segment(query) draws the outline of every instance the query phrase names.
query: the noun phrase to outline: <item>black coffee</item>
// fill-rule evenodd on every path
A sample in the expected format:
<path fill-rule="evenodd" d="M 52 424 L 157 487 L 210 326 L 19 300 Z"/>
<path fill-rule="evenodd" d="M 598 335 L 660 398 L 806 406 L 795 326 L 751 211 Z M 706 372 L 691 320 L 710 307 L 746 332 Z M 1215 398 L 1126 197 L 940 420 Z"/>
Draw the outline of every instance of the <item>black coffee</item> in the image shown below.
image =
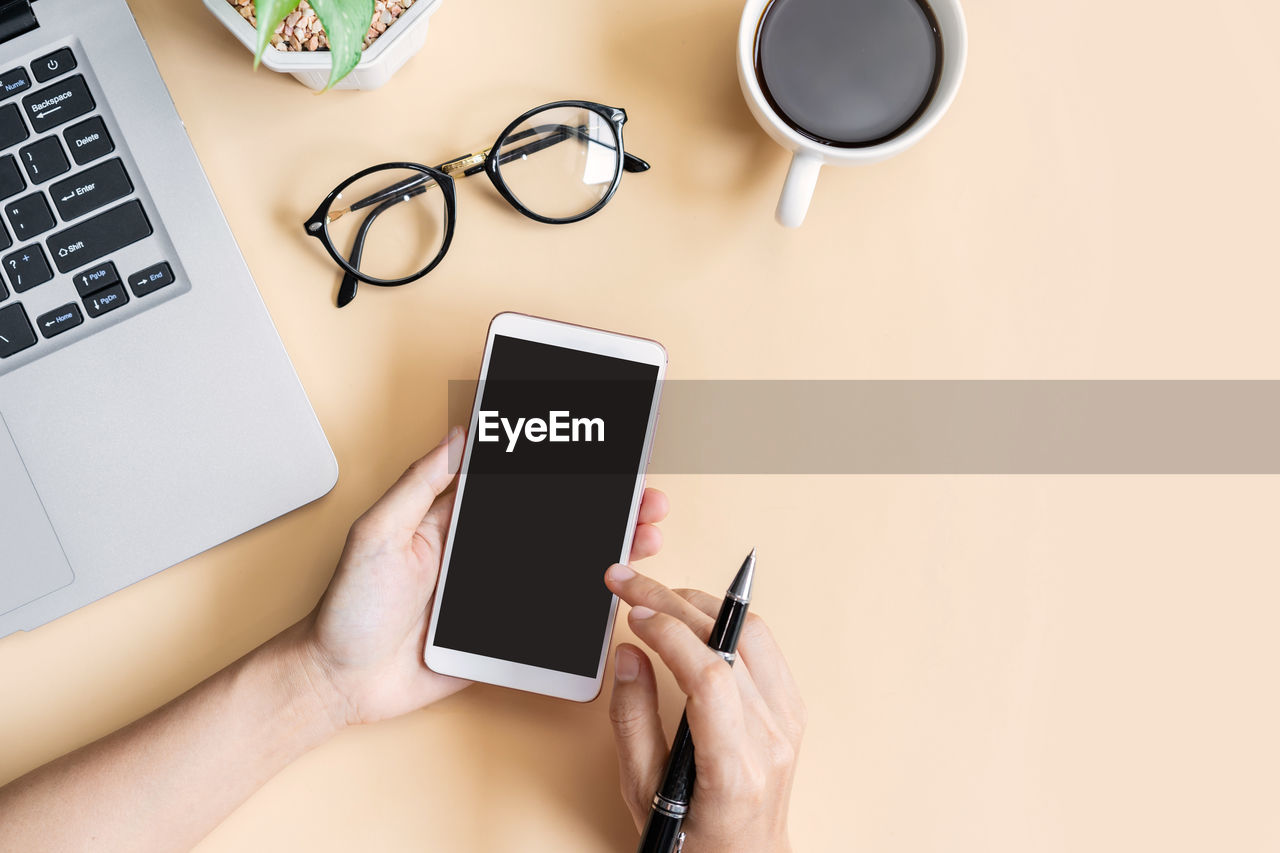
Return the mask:
<path fill-rule="evenodd" d="M 773 0 L 763 13 L 756 37 L 756 72 L 766 98 L 783 120 L 801 133 L 822 143 L 844 147 L 864 147 L 887 141 L 907 129 L 926 108 L 937 87 L 943 48 L 936 18 L 924 0 Z"/>

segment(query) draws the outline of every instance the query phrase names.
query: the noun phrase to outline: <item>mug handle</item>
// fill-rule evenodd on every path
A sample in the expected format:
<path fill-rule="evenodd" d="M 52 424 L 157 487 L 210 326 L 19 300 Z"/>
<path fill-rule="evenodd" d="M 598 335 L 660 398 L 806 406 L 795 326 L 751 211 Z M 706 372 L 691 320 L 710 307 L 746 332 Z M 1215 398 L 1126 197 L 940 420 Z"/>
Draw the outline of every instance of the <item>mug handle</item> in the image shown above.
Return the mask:
<path fill-rule="evenodd" d="M 796 152 L 793 156 L 776 210 L 777 221 L 784 226 L 794 228 L 802 224 L 808 209 L 823 161 L 815 155 L 805 152 Z"/>

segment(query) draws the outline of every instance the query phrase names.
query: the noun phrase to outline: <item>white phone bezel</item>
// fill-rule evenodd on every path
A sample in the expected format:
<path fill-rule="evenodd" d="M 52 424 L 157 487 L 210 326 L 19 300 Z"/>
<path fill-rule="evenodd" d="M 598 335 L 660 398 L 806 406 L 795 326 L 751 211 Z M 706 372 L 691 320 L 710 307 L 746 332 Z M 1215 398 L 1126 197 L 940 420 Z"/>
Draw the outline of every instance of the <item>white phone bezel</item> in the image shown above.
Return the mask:
<path fill-rule="evenodd" d="M 436 627 L 448 574 L 455 528 L 466 485 L 468 467 L 475 438 L 483 382 L 487 376 L 494 336 L 501 335 L 657 366 L 657 378 L 625 534 L 618 560 L 625 563 L 629 556 L 653 439 L 667 358 L 665 349 L 654 341 L 507 311 L 494 317 L 488 330 L 478 386 L 472 408 L 466 442 L 458 476 L 457 496 L 449 526 L 424 652 L 424 663 L 436 673 L 582 702 L 592 701 L 601 689 L 606 656 L 610 645 L 618 600 L 613 596 L 595 676 L 587 677 L 436 646 L 435 639 Z"/>

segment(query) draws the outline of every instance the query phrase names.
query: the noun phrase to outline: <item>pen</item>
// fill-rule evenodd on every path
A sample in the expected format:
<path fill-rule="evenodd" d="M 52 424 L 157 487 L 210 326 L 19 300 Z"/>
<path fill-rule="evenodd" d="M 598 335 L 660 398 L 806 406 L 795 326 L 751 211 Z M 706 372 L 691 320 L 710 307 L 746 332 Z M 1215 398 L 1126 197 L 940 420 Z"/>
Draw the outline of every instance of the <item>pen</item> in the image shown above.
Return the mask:
<path fill-rule="evenodd" d="M 687 722 L 687 715 L 682 715 L 662 782 L 654 797 L 650 814 L 640 838 L 637 853 L 680 853 L 685 837 L 681 827 L 688 812 L 695 779 L 694 747 Z M 753 547 L 727 591 L 710 636 L 709 647 L 732 666 L 736 658 L 736 647 L 749 607 L 757 551 Z"/>

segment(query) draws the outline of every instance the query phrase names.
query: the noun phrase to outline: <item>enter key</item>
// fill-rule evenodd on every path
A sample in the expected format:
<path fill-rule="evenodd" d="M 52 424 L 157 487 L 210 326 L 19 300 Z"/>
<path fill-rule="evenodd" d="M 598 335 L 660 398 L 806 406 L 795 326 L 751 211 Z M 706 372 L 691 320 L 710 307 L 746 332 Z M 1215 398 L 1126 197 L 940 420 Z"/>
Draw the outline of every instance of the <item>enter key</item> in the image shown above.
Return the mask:
<path fill-rule="evenodd" d="M 133 186 L 120 159 L 116 158 L 83 171 L 67 179 L 55 183 L 50 186 L 49 192 L 62 220 L 70 221 L 131 193 Z"/>

